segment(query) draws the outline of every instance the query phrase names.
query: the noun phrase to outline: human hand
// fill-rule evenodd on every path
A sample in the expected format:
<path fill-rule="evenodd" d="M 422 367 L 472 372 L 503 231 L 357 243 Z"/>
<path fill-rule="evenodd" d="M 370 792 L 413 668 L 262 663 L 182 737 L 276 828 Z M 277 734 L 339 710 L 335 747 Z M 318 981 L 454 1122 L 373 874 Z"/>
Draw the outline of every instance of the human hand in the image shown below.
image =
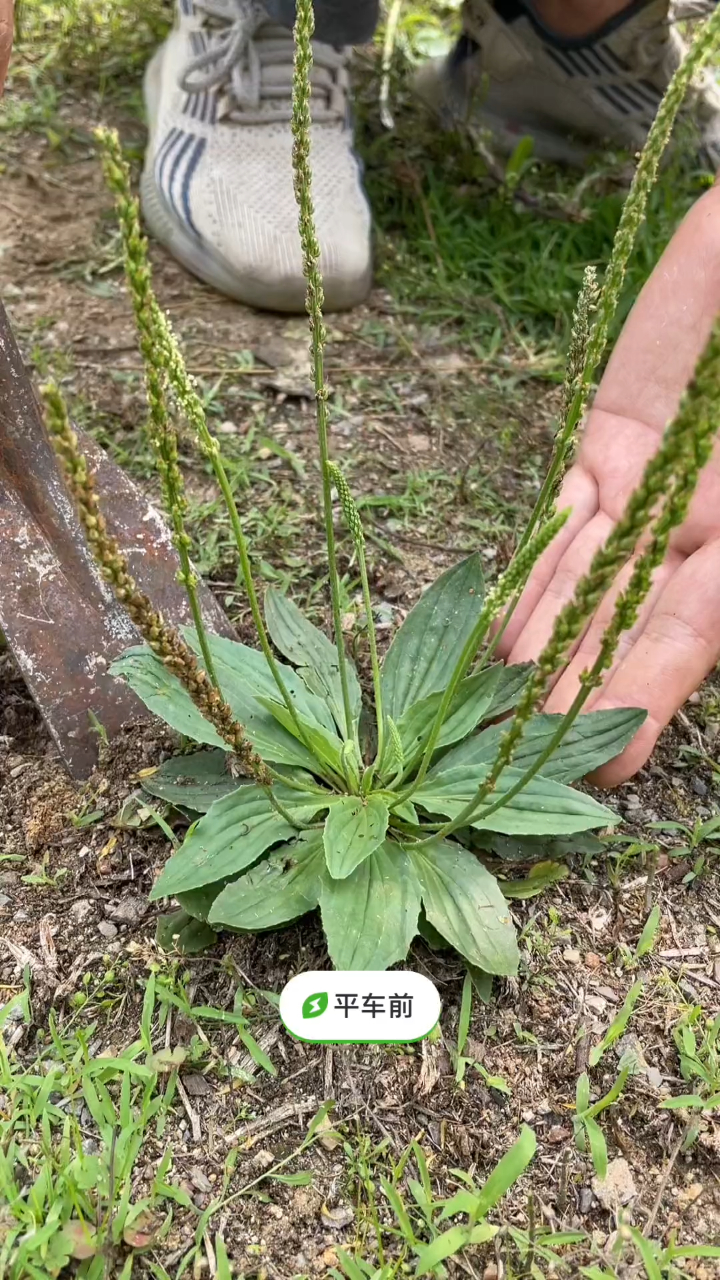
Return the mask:
<path fill-rule="evenodd" d="M 14 0 L 0 0 L 0 94 L 2 94 L 12 45 L 13 31 L 13 18 Z"/>
<path fill-rule="evenodd" d="M 501 641 L 500 653 L 509 663 L 536 659 L 548 639 L 558 610 L 572 598 L 576 585 L 622 513 L 678 404 L 720 309 L 720 187 L 714 187 L 690 211 L 641 294 L 622 332 L 589 414 L 576 463 L 567 474 L 557 506 L 573 508 L 569 520 L 539 562 Z M 669 552 L 633 629 L 622 636 L 612 668 L 584 706 L 587 711 L 637 705 L 649 711 L 646 722 L 624 752 L 598 772 L 595 781 L 609 787 L 628 779 L 646 762 L 663 727 L 716 664 L 720 655 L 720 443 L 716 442 L 712 458 L 701 477 L 685 523 L 673 532 Z M 593 664 L 618 591 L 631 576 L 631 561 L 603 601 L 546 702 L 546 711 L 565 712 L 572 702 L 583 670 Z M 720 427 L 720 386 L 717 419 Z"/>

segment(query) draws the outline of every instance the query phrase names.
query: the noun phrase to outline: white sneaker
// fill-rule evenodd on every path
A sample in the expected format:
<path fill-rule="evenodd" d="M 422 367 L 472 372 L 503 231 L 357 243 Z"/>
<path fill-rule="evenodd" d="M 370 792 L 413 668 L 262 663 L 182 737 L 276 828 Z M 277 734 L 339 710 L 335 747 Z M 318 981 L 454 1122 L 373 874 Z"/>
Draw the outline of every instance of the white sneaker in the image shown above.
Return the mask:
<path fill-rule="evenodd" d="M 291 101 L 293 41 L 291 32 L 272 24 L 258 0 L 178 0 L 174 30 L 150 62 L 145 75 L 145 96 L 150 133 L 141 188 L 142 211 L 151 233 L 190 271 L 222 292 L 255 307 L 292 312 L 304 310 L 305 290 L 292 175 Z M 365 299 L 371 284 L 371 221 L 348 119 L 347 53 L 315 42 L 312 81 L 312 148 L 313 190 L 327 310 L 350 308 Z"/>
<path fill-rule="evenodd" d="M 715 0 L 639 0 L 591 36 L 580 39 L 563 39 L 546 30 L 519 0 L 466 0 L 463 12 L 464 33 L 450 57 L 424 66 L 417 77 L 417 91 L 450 123 L 478 108 L 478 122 L 489 129 L 501 149 L 510 153 L 523 135 L 533 135 L 536 155 L 560 163 L 582 163 L 598 144 L 607 143 L 634 151 L 641 148 L 671 76 L 685 53 L 685 44 L 676 22 L 705 17 L 715 9 Z M 720 165 L 720 92 L 711 72 L 707 71 L 688 97 L 685 111 L 697 130 L 704 160 L 715 169 Z"/>

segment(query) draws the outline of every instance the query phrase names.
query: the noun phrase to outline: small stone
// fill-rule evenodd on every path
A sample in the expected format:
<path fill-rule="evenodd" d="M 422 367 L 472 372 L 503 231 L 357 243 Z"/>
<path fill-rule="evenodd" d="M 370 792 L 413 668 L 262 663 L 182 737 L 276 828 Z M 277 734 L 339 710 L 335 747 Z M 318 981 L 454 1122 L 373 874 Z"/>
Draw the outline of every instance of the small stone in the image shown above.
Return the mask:
<path fill-rule="evenodd" d="M 496 1264 L 490 1262 L 483 1272 L 483 1280 L 498 1280 L 498 1269 Z"/>
<path fill-rule="evenodd" d="M 585 958 L 585 963 L 586 967 L 592 970 L 597 970 L 603 965 L 602 957 L 596 953 L 592 952 L 587 952 Z"/>
<path fill-rule="evenodd" d="M 5 871 L 0 873 L 0 886 L 6 888 L 16 886 L 20 883 L 21 879 L 20 873 L 15 871 Z"/>
<path fill-rule="evenodd" d="M 594 1177 L 592 1181 L 592 1191 L 603 1208 L 611 1212 L 617 1211 L 618 1208 L 629 1203 L 638 1194 L 630 1166 L 625 1158 L 617 1158 L 609 1162 L 605 1179 Z"/>
<path fill-rule="evenodd" d="M 708 794 L 708 788 L 706 783 L 697 777 L 693 776 L 691 780 L 691 786 L 696 795 L 702 798 L 706 797 Z"/>
<path fill-rule="evenodd" d="M 114 939 L 117 935 L 118 931 L 117 926 L 108 920 L 105 920 L 98 923 L 98 930 L 101 936 L 109 940 Z"/>
<path fill-rule="evenodd" d="M 191 1183 L 196 1190 L 203 1193 L 211 1193 L 212 1187 L 206 1174 L 198 1167 L 192 1167 L 189 1174 Z"/>
<path fill-rule="evenodd" d="M 695 691 L 688 696 L 688 702 L 692 705 L 699 705 L 701 702 L 701 696 L 699 692 Z"/>
<path fill-rule="evenodd" d="M 576 965 L 581 964 L 581 957 L 580 952 L 572 948 L 568 948 L 563 951 L 563 957 L 569 964 Z"/>
<path fill-rule="evenodd" d="M 95 912 L 95 908 L 93 902 L 89 899 L 80 899 L 72 904 L 69 911 L 71 918 L 78 923 L 85 923 Z"/>
<path fill-rule="evenodd" d="M 350 1225 L 354 1219 L 354 1210 L 349 1206 L 339 1206 L 329 1210 L 326 1205 L 321 1208 L 321 1217 L 324 1224 L 329 1227 L 338 1228 L 344 1228 Z"/>
<path fill-rule="evenodd" d="M 213 1092 L 212 1086 L 204 1076 L 198 1073 L 189 1073 L 183 1076 L 183 1084 L 187 1093 L 191 1097 L 203 1097 L 211 1095 Z"/>
<path fill-rule="evenodd" d="M 275 1157 L 273 1153 L 266 1149 L 260 1149 L 254 1156 L 252 1162 L 255 1167 L 262 1169 L 268 1169 L 275 1161 Z"/>
<path fill-rule="evenodd" d="M 330 1267 L 337 1267 L 338 1263 L 338 1259 L 337 1254 L 334 1248 L 330 1247 L 326 1249 L 322 1255 L 322 1261 L 325 1266 Z"/>
<path fill-rule="evenodd" d="M 648 1067 L 646 1073 L 647 1079 L 652 1088 L 659 1090 L 662 1086 L 662 1074 L 658 1068 L 654 1067 Z"/>
<path fill-rule="evenodd" d="M 571 1130 L 558 1125 L 554 1125 L 549 1130 L 546 1137 L 546 1141 L 553 1144 L 559 1144 L 568 1140 L 572 1135 Z"/>
<path fill-rule="evenodd" d="M 626 809 L 639 809 L 641 806 L 641 802 L 639 796 L 635 793 L 630 792 L 625 798 Z"/>
<path fill-rule="evenodd" d="M 590 1212 L 594 1201 L 594 1195 L 590 1188 L 585 1187 L 580 1190 L 578 1206 L 580 1214 L 584 1216 Z"/>
<path fill-rule="evenodd" d="M 1 909 L 7 906 L 11 903 L 10 897 L 6 894 L 0 892 L 0 909 Z"/>
<path fill-rule="evenodd" d="M 144 917 L 148 909 L 148 904 L 142 897 L 128 895 L 120 899 L 115 905 L 106 907 L 106 913 L 109 918 L 117 923 L 135 925 Z"/>
<path fill-rule="evenodd" d="M 236 424 L 230 420 L 226 420 L 218 425 L 217 430 L 219 434 L 228 435 L 233 435 L 238 433 L 238 428 Z"/>

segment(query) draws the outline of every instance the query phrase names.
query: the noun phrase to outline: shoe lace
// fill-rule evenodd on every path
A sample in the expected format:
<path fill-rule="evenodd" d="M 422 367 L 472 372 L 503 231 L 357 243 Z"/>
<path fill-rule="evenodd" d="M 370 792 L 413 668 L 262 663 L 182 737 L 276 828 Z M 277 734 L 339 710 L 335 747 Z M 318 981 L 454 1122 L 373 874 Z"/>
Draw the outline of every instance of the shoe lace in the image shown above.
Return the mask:
<path fill-rule="evenodd" d="M 218 106 L 218 118 L 237 119 L 245 123 L 270 123 L 291 121 L 292 115 L 293 38 L 290 32 L 271 23 L 260 0 L 195 0 L 194 9 L 206 38 L 205 47 L 188 60 L 178 80 L 181 90 L 193 94 L 215 89 L 222 91 Z M 312 112 L 314 122 L 340 121 L 346 118 L 348 81 L 344 54 L 328 45 L 313 42 L 314 63 L 311 78 Z"/>
<path fill-rule="evenodd" d="M 701 21 L 709 17 L 717 7 L 716 0 L 673 0 L 668 15 L 660 22 L 639 35 L 634 47 L 634 61 L 637 69 L 647 74 L 661 69 L 669 79 L 681 61 L 681 44 L 670 39 L 672 27 L 681 23 Z M 701 115 L 710 115 L 717 112 L 719 103 L 718 89 L 712 72 L 707 68 L 698 75 L 695 83 L 689 87 L 685 108 Z"/>

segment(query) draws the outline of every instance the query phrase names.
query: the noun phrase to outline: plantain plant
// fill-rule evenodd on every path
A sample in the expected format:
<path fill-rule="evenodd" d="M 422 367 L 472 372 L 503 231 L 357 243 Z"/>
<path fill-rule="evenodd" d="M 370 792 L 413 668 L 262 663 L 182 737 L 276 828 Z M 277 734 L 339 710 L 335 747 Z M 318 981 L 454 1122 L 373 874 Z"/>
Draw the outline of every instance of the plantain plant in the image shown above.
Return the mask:
<path fill-rule="evenodd" d="M 134 585 L 121 551 L 106 526 L 58 388 L 47 388 L 48 423 L 96 559 L 146 639 L 113 665 L 150 709 L 201 750 L 173 758 L 143 782 L 147 791 L 193 819 L 183 842 L 163 868 L 151 897 L 176 899 L 181 910 L 165 935 L 193 947 L 222 929 L 253 932 L 283 925 L 319 908 L 331 958 L 338 969 L 382 969 L 404 959 L 418 932 L 435 945 L 449 945 L 485 974 L 512 975 L 518 967 L 518 947 L 507 899 L 533 893 L 562 874 L 556 863 L 568 845 L 618 821 L 616 813 L 570 785 L 624 749 L 646 716 L 640 708 L 578 715 L 612 661 L 620 634 L 633 625 L 674 527 L 681 523 L 712 445 L 720 358 L 720 330 L 714 329 L 681 406 L 621 519 L 561 614 L 536 665 L 506 667 L 495 659 L 497 644 L 533 567 L 569 516 L 555 502 L 603 352 L 626 267 L 673 122 L 691 78 L 718 47 L 720 10 L 707 21 L 671 84 L 639 162 L 602 288 L 588 269 L 577 309 L 555 452 L 531 519 L 506 572 L 487 589 L 476 553 L 446 572 L 416 601 L 381 661 L 376 638 L 361 519 L 345 478 L 330 456 L 324 357 L 323 297 L 312 205 L 310 87 L 313 21 L 312 0 L 298 0 L 294 86 L 294 176 L 306 279 L 334 639 L 312 625 L 290 598 L 269 589 L 261 606 L 242 522 L 221 456 L 167 320 L 155 300 L 138 213 L 116 135 L 100 130 L 106 176 L 116 198 L 128 278 L 146 371 L 150 429 L 194 624 L 179 635 Z M 185 503 L 176 434 L 178 420 L 191 429 L 215 473 L 230 515 L 259 650 L 205 632 L 184 524 Z M 538 712 L 552 679 L 561 671 L 618 571 L 635 553 L 635 567 L 571 709 L 563 716 Z M 362 584 L 372 680 L 364 689 L 343 640 L 333 490 Z M 504 859 L 541 863 L 523 882 L 498 879 L 490 869 Z"/>

